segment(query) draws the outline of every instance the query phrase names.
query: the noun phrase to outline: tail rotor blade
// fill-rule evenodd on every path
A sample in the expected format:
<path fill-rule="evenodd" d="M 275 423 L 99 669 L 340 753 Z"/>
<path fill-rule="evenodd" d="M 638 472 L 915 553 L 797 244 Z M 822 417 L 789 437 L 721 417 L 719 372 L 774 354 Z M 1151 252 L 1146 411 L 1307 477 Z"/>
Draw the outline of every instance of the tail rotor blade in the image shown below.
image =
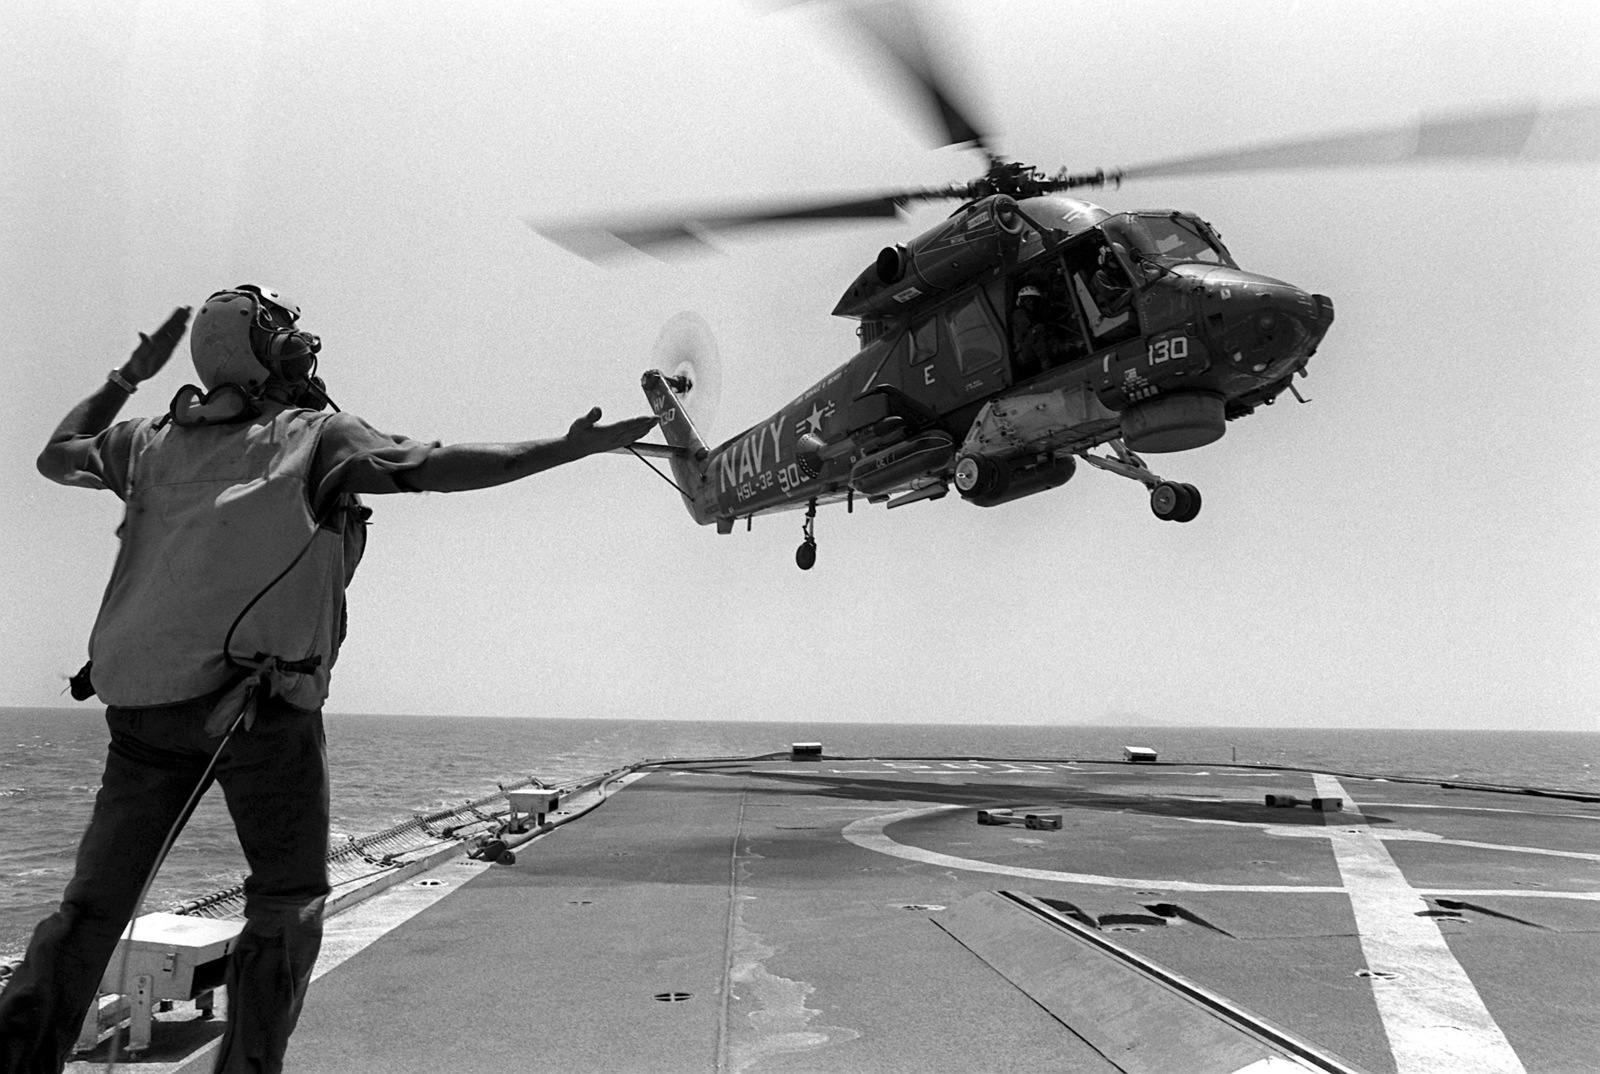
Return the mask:
<path fill-rule="evenodd" d="M 663 326 L 653 349 L 653 366 L 677 384 L 678 395 L 695 429 L 702 438 L 710 436 L 720 403 L 722 379 L 722 365 L 714 334 L 706 320 L 691 311 L 677 313 Z"/>

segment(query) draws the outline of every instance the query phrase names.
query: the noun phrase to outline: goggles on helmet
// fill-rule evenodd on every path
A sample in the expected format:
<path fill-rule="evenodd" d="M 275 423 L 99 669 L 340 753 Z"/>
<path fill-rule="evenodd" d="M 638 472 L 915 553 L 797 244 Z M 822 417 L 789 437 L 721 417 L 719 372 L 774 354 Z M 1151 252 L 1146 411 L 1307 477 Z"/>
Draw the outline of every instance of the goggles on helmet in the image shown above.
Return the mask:
<path fill-rule="evenodd" d="M 174 395 L 167 417 L 178 426 L 187 428 L 231 424 L 250 419 L 260 413 L 260 400 L 238 385 L 229 383 L 206 392 L 194 385 L 185 385 Z"/>
<path fill-rule="evenodd" d="M 232 290 L 250 293 L 258 297 L 263 315 L 281 318 L 290 326 L 297 322 L 300 316 L 299 305 L 274 289 L 265 288 L 252 284 L 244 284 Z"/>

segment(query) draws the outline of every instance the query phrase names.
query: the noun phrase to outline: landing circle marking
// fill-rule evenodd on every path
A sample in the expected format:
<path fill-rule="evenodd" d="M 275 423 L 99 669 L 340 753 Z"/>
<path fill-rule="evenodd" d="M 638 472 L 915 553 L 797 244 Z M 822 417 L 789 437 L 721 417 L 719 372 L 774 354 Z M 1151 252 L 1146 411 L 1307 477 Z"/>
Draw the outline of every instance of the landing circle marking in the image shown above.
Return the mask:
<path fill-rule="evenodd" d="M 1165 891 L 1215 891 L 1306 894 L 1342 894 L 1345 888 L 1328 886 L 1217 884 L 1155 878 L 1132 878 L 1021 867 L 950 855 L 900 843 L 886 835 L 884 829 L 890 824 L 968 808 L 954 805 L 939 805 L 900 811 L 857 820 L 847 825 L 841 833 L 846 840 L 865 849 L 891 856 L 941 867 L 1014 876 L 1029 879 L 1138 889 L 1159 888 Z"/>

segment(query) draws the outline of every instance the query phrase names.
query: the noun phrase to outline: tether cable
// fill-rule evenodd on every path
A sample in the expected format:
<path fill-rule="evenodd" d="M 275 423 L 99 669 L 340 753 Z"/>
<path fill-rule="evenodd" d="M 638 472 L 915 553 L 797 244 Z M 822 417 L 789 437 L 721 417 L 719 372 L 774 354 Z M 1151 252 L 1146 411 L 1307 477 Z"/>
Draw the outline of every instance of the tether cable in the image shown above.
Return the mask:
<path fill-rule="evenodd" d="M 692 499 L 689 494 L 670 477 L 658 468 L 646 457 L 635 450 L 632 446 L 628 446 L 627 450 L 651 469 L 659 476 L 686 498 Z"/>
<path fill-rule="evenodd" d="M 122 998 L 126 996 L 127 971 L 138 919 L 146 898 L 161 867 L 180 833 L 209 785 L 221 753 L 227 746 L 249 707 L 248 701 L 237 715 L 216 749 L 182 810 L 169 829 L 152 866 L 147 874 L 129 921 L 119 967 L 117 997 Z M 107 1074 L 115 1071 L 119 1057 L 120 1029 L 115 1029 L 112 1035 L 111 1048 L 105 1067 Z"/>
<path fill-rule="evenodd" d="M 289 564 L 260 590 L 240 611 L 231 624 L 225 635 L 222 648 L 225 660 L 234 667 L 243 667 L 232 655 L 231 645 L 234 634 L 244 618 L 265 595 L 293 570 L 310 550 L 320 534 L 325 520 L 313 518 L 313 531 L 311 536 Z M 338 508 L 330 508 L 330 513 Z"/>

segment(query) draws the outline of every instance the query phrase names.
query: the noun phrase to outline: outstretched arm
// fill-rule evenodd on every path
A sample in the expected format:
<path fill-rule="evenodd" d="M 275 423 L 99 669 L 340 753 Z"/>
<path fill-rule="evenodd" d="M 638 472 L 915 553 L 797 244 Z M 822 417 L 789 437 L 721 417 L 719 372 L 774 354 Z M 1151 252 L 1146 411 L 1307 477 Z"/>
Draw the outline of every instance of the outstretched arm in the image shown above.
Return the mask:
<path fill-rule="evenodd" d="M 406 486 L 421 491 L 451 492 L 485 488 L 506 483 L 597 453 L 614 450 L 637 441 L 658 424 L 655 417 L 643 416 L 605 425 L 598 424 L 602 412 L 597 406 L 572 423 L 565 437 L 519 442 L 447 445 L 434 449 L 424 463 L 399 475 Z"/>
<path fill-rule="evenodd" d="M 51 480 L 62 481 L 80 469 L 88 441 L 111 425 L 128 397 L 129 390 L 108 379 L 95 392 L 75 406 L 55 429 L 37 460 L 39 472 Z M 179 307 L 151 336 L 140 332 L 140 342 L 128 360 L 115 372 L 128 384 L 133 386 L 154 376 L 166 363 L 183 334 L 191 311 L 188 307 Z"/>

